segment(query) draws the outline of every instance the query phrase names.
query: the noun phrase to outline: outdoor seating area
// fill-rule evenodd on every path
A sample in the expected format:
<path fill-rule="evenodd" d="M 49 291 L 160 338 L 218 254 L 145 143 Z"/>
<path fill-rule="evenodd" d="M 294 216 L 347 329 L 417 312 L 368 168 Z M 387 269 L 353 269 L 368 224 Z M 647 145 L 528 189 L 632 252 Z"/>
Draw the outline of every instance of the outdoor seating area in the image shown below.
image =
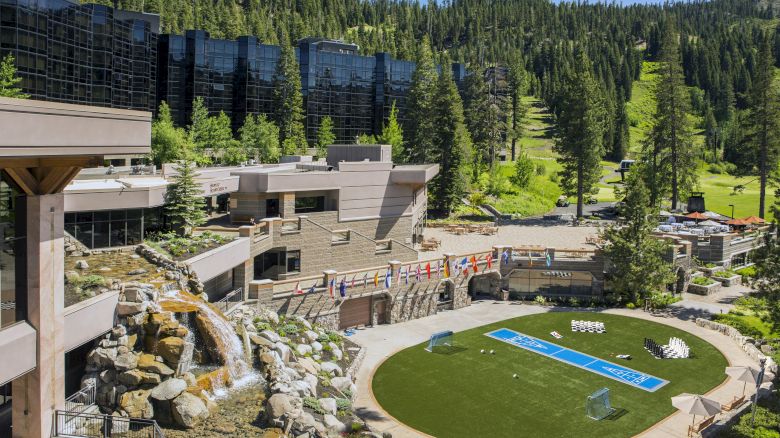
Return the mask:
<path fill-rule="evenodd" d="M 742 231 L 759 227 L 765 224 L 766 220 L 753 216 L 742 218 L 731 218 L 712 212 L 693 212 L 686 215 L 674 215 L 670 214 L 662 215 L 666 219 L 657 227 L 657 231 L 664 233 L 673 233 L 681 235 L 704 236 L 715 234 L 728 233 L 734 231 Z"/>
<path fill-rule="evenodd" d="M 452 224 L 445 226 L 445 231 L 446 231 L 456 235 L 462 235 L 470 233 L 473 233 L 485 235 L 495 235 L 498 231 L 498 227 L 493 225 L 471 224 Z"/>
<path fill-rule="evenodd" d="M 424 238 L 420 244 L 420 249 L 423 251 L 434 251 L 438 249 L 441 245 L 441 240 L 434 238 Z"/>

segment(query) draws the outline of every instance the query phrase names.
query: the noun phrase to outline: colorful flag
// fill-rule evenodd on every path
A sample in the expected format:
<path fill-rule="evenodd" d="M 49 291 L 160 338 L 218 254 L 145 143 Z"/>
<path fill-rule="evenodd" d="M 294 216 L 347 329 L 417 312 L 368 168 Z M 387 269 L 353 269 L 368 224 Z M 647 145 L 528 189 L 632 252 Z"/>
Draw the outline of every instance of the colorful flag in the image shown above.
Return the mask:
<path fill-rule="evenodd" d="M 473 270 L 475 274 L 478 273 L 477 259 L 476 256 L 472 255 L 471 259 Z"/>
<path fill-rule="evenodd" d="M 316 280 L 315 282 L 311 287 L 308 292 L 310 293 L 314 293 L 315 291 L 316 283 L 317 285 Z"/>
<path fill-rule="evenodd" d="M 421 281 L 421 266 L 418 264 L 416 271 L 416 281 L 419 282 Z"/>
<path fill-rule="evenodd" d="M 409 269 L 408 267 L 407 267 L 404 273 L 404 276 L 405 284 L 408 285 Z"/>
<path fill-rule="evenodd" d="M 468 263 L 468 259 L 465 257 L 464 257 L 461 262 L 461 269 L 463 269 L 467 267 Z"/>
<path fill-rule="evenodd" d="M 329 283 L 328 288 L 329 292 L 329 296 L 333 299 L 335 299 L 334 295 L 335 279 L 336 278 L 332 278 Z"/>
<path fill-rule="evenodd" d="M 492 267 L 492 260 L 493 256 L 492 253 L 488 253 L 486 257 L 486 261 L 487 269 L 491 269 Z"/>
<path fill-rule="evenodd" d="M 376 273 L 375 271 L 374 282 L 374 286 L 377 287 L 378 287 L 379 278 L 378 274 L 378 270 Z"/>
<path fill-rule="evenodd" d="M 353 275 L 353 277 L 351 281 L 351 286 L 349 287 L 353 288 L 355 287 L 355 283 L 356 275 L 357 274 Z"/>
<path fill-rule="evenodd" d="M 400 284 L 401 276 L 403 268 L 404 267 L 400 267 L 397 274 L 396 282 Z"/>
<path fill-rule="evenodd" d="M 449 263 L 444 262 L 444 274 L 446 278 L 449 278 L 450 276 L 450 270 Z"/>
<path fill-rule="evenodd" d="M 367 286 L 368 277 L 368 273 L 366 273 L 364 274 L 363 283 L 363 287 L 366 288 Z"/>
<path fill-rule="evenodd" d="M 300 282 L 296 282 L 294 289 L 294 294 L 297 295 L 302 294 L 303 292 L 300 288 Z"/>
<path fill-rule="evenodd" d="M 427 279 L 431 280 L 431 267 L 430 262 L 428 262 L 425 267 L 425 268 L 427 275 Z"/>
<path fill-rule="evenodd" d="M 548 250 L 545 250 L 545 255 L 547 267 L 550 267 L 552 263 L 552 260 L 551 255 Z"/>
<path fill-rule="evenodd" d="M 530 251 L 528 251 L 529 267 L 533 267 L 533 259 Z"/>
<path fill-rule="evenodd" d="M 392 284 L 391 272 L 388 270 L 385 275 L 384 287 L 387 289 L 391 288 Z"/>
<path fill-rule="evenodd" d="M 507 249 L 502 254 L 502 262 L 505 264 L 509 263 L 510 259 L 510 255 Z"/>
<path fill-rule="evenodd" d="M 342 298 L 345 298 L 346 296 L 346 287 L 347 289 L 346 282 L 346 276 L 341 282 L 339 287 L 339 291 Z"/>

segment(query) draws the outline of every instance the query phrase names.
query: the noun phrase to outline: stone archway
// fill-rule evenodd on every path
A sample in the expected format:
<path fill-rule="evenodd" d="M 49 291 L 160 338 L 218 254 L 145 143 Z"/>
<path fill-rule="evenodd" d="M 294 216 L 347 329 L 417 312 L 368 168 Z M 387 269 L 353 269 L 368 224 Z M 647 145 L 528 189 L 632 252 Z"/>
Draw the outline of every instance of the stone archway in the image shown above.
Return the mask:
<path fill-rule="evenodd" d="M 468 286 L 468 295 L 473 300 L 484 298 L 500 299 L 501 283 L 502 275 L 496 270 L 489 271 L 485 271 L 474 275 L 469 279 Z"/>
<path fill-rule="evenodd" d="M 690 281 L 690 275 L 683 267 L 678 267 L 675 273 L 675 281 L 673 287 L 673 293 L 677 294 L 681 294 L 687 291 L 688 285 Z"/>

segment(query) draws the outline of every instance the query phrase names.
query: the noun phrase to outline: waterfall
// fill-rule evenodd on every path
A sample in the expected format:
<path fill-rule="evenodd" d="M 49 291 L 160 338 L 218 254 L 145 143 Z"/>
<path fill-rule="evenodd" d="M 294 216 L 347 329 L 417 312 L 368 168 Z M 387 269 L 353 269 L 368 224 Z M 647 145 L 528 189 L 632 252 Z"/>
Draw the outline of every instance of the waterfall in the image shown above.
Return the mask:
<path fill-rule="evenodd" d="M 261 377 L 247 362 L 243 343 L 225 316 L 202 300 L 188 293 L 170 289 L 165 291 L 160 300 L 162 305 L 166 302 L 183 304 L 196 307 L 198 315 L 204 318 L 212 328 L 211 332 L 215 339 L 220 356 L 224 361 L 224 367 L 234 388 L 246 386 L 257 381 Z M 214 382 L 213 395 L 219 398 L 226 396 L 228 390 L 222 382 Z"/>

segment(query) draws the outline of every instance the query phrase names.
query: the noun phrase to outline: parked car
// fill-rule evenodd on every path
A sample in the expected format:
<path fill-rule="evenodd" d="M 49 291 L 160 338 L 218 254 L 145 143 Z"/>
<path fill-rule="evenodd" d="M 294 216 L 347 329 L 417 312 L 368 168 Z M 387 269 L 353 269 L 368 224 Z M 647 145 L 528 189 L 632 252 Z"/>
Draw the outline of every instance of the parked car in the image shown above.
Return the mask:
<path fill-rule="evenodd" d="M 561 207 L 568 207 L 569 205 L 569 201 L 567 196 L 563 195 L 561 195 L 558 199 L 556 203 L 556 206 Z"/>

